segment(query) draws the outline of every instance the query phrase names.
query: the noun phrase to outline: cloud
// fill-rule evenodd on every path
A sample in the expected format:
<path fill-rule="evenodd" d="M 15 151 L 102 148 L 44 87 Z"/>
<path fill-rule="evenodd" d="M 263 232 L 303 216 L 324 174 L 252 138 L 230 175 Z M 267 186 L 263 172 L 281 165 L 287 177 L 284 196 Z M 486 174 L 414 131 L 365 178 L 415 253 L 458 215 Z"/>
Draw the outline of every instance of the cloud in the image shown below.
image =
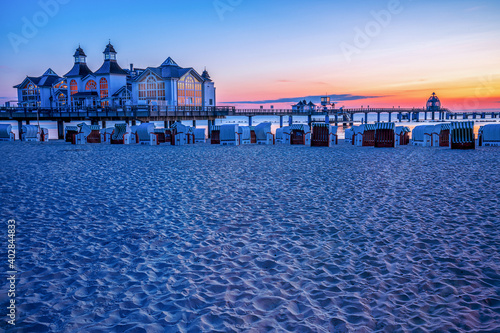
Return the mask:
<path fill-rule="evenodd" d="M 321 97 L 325 96 L 305 96 L 303 97 L 281 98 L 269 100 L 247 101 L 233 101 L 223 102 L 226 103 L 251 104 L 255 104 L 288 103 L 296 103 L 303 100 L 312 101 L 313 103 L 317 103 L 321 102 Z M 331 99 L 331 100 L 336 102 L 345 101 L 362 100 L 367 99 L 387 97 L 388 96 L 366 96 L 346 94 L 340 94 L 336 95 L 328 95 Z"/>

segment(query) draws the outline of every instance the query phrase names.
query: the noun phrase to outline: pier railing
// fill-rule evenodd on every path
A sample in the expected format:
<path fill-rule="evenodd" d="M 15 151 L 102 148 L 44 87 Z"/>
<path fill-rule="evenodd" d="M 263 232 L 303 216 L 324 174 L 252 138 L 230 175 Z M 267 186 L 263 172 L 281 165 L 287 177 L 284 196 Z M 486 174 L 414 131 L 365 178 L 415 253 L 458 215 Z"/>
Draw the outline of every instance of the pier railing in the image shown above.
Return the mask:
<path fill-rule="evenodd" d="M 261 108 L 257 109 L 238 109 L 233 106 L 201 107 L 176 106 L 139 105 L 137 106 L 73 108 L 34 108 L 12 107 L 0 107 L 0 120 L 11 120 L 26 121 L 35 119 L 46 120 L 124 120 L 156 121 L 167 120 L 212 120 L 232 116 L 323 116 L 328 115 L 336 122 L 353 120 L 353 114 L 362 114 L 375 113 L 379 115 L 384 113 L 399 114 L 404 118 L 424 113 L 440 114 L 439 119 L 444 118 L 445 113 L 455 118 L 460 114 L 466 120 L 471 114 L 474 118 L 479 111 L 461 112 L 454 112 L 448 109 L 430 110 L 423 108 L 357 108 L 321 109 L 309 110 Z M 500 114 L 497 112 L 490 112 L 492 117 L 497 118 Z"/>
<path fill-rule="evenodd" d="M 108 118 L 187 118 L 191 117 L 196 118 L 204 118 L 223 117 L 235 114 L 234 107 L 182 107 L 150 106 L 124 106 L 126 107 L 104 108 L 53 108 L 49 109 L 39 108 L 0 108 L 0 119 L 61 119 Z"/>

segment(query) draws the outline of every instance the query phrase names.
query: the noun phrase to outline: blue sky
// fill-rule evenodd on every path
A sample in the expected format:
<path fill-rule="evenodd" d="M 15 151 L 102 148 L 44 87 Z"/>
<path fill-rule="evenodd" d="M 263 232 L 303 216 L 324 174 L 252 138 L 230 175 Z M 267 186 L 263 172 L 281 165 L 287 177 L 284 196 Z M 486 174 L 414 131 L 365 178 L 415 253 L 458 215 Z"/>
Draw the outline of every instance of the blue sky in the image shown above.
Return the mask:
<path fill-rule="evenodd" d="M 15 98 L 14 85 L 21 82 L 26 75 L 39 76 L 49 67 L 62 76 L 72 67 L 74 50 L 80 43 L 88 56 L 89 67 L 94 70 L 102 64 L 102 52 L 109 38 L 116 48 L 120 65 L 127 68 L 131 62 L 137 67 L 158 66 L 170 55 L 180 66 L 193 67 L 201 72 L 206 65 L 216 83 L 219 102 L 269 101 L 278 103 L 284 99 L 328 93 L 340 96 L 356 95 L 381 98 L 337 101 L 349 105 L 368 103 L 392 103 L 420 107 L 431 92 L 437 90 L 440 96 L 457 107 L 478 104 L 466 101 L 479 98 L 481 107 L 489 107 L 500 99 L 499 83 L 500 67 L 500 2 L 490 0 L 468 1 L 429 1 L 425 0 L 347 1 L 316 0 L 310 1 L 217 0 L 169 1 L 121 1 L 30 0 L 21 2 L 2 2 L 0 15 L 0 97 Z M 39 19 L 39 28 L 15 48 L 11 40 L 14 35 L 24 38 L 22 31 L 26 21 L 32 23 Z M 356 45 L 357 31 L 370 32 L 367 45 Z M 389 11 L 390 16 L 384 25 L 377 22 L 376 15 Z M 50 9 L 58 8 L 43 22 L 44 9 L 46 3 Z M 358 50 L 347 57 L 345 51 L 345 45 Z M 391 14 L 389 8 L 395 1 L 398 11 Z M 380 28 L 372 30 L 374 21 Z"/>

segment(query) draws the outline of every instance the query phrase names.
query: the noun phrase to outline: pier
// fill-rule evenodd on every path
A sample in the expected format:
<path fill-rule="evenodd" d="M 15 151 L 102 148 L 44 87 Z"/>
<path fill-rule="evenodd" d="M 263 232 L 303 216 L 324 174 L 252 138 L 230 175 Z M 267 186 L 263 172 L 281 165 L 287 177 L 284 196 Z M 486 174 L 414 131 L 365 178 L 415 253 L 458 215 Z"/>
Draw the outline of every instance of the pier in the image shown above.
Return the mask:
<path fill-rule="evenodd" d="M 369 114 L 377 114 L 377 122 L 381 122 L 381 115 L 387 114 L 390 122 L 399 122 L 406 121 L 410 122 L 485 119 L 500 119 L 500 112 L 454 112 L 448 109 L 442 109 L 430 111 L 423 108 L 368 108 L 346 109 L 342 108 L 336 109 L 331 108 L 319 109 L 313 112 L 303 112 L 291 109 L 238 109 L 232 106 L 222 107 L 169 107 L 147 106 L 126 106 L 128 107 L 114 108 L 56 109 L 6 107 L 0 108 L 0 121 L 17 121 L 20 129 L 24 121 L 27 125 L 32 121 L 53 121 L 58 123 L 58 129 L 59 139 L 64 137 L 64 123 L 72 121 L 91 121 L 92 125 L 102 123 L 102 127 L 106 128 L 106 121 L 123 121 L 135 125 L 137 121 L 143 122 L 158 121 L 164 121 L 166 127 L 177 121 L 193 121 L 194 126 L 197 120 L 208 121 L 209 128 L 215 124 L 215 120 L 233 116 L 244 116 L 249 118 L 249 125 L 252 126 L 252 118 L 256 116 L 280 116 L 280 127 L 284 127 L 285 122 L 292 125 L 294 116 L 308 116 L 308 124 L 320 121 L 338 125 L 339 123 L 353 125 L 355 115 L 362 115 L 362 122 L 366 122 Z"/>

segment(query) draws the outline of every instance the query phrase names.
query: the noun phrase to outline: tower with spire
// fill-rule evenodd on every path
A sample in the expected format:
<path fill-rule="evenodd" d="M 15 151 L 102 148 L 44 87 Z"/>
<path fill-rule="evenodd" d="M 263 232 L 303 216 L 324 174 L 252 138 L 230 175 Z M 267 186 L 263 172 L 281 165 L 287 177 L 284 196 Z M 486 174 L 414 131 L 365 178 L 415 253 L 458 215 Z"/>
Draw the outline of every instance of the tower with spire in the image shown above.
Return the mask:
<path fill-rule="evenodd" d="M 74 54 L 74 64 L 71 70 L 63 76 L 67 79 L 67 88 L 68 104 L 75 106 L 76 102 L 74 98 L 76 94 L 80 92 L 85 90 L 84 79 L 93 73 L 87 65 L 86 60 L 87 57 L 83 49 L 79 45 Z"/>
<path fill-rule="evenodd" d="M 127 82 L 127 72 L 121 68 L 117 62 L 117 53 L 110 41 L 106 46 L 104 52 L 104 61 L 102 65 L 95 73 L 96 81 L 98 86 L 99 96 L 101 100 L 101 104 L 104 106 L 108 106 L 112 104 L 113 95 L 119 90 L 126 86 Z"/>
<path fill-rule="evenodd" d="M 216 93 L 216 89 L 214 83 L 211 78 L 206 68 L 205 66 L 205 68 L 201 76 L 202 76 L 203 80 L 204 80 L 203 85 L 203 107 L 215 107 L 216 105 L 216 98 L 215 100 Z"/>
<path fill-rule="evenodd" d="M 87 57 L 85 53 L 81 47 L 79 46 L 76 50 L 74 56 L 74 64 L 72 68 L 69 72 L 64 75 L 64 77 L 83 77 L 87 75 L 92 73 L 92 72 L 88 67 L 86 63 L 86 59 Z"/>

